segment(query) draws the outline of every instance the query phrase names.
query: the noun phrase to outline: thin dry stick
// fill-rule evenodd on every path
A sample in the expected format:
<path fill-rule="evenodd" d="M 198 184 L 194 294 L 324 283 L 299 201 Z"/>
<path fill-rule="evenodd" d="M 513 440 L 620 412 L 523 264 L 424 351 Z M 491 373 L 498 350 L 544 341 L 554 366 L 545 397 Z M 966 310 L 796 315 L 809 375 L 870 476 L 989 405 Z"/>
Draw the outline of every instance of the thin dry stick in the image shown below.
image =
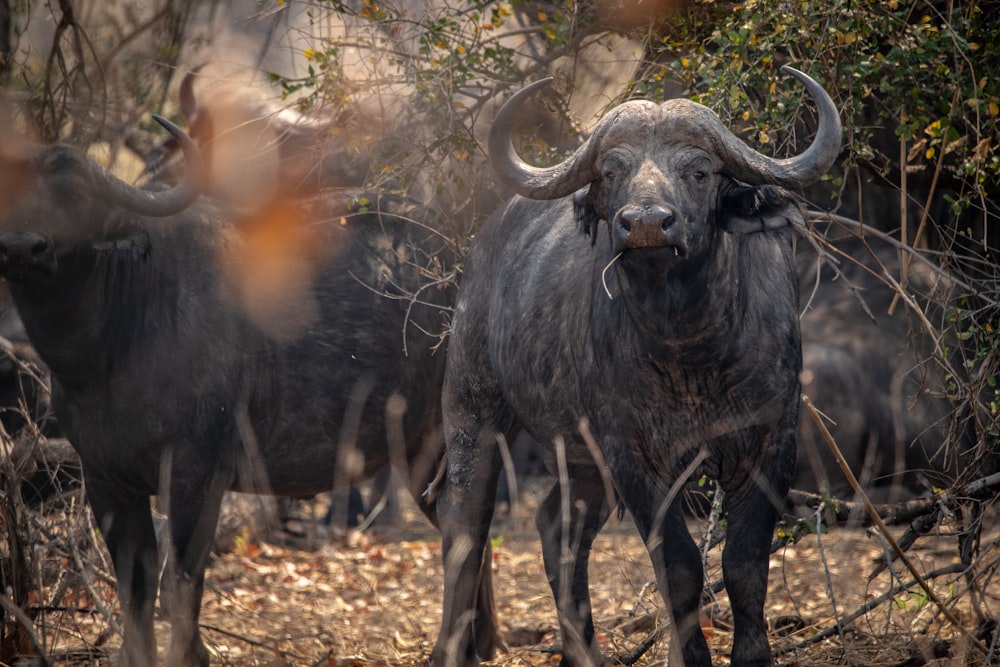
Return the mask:
<path fill-rule="evenodd" d="M 47 666 L 50 664 L 46 656 L 43 645 L 35 629 L 32 621 L 30 617 L 6 595 L 0 593 L 0 606 L 13 616 L 26 632 L 36 654 L 34 657 L 39 660 L 41 665 Z"/>
<path fill-rule="evenodd" d="M 841 612 L 838 606 L 830 570 L 822 540 L 822 530 L 816 530 L 815 533 L 818 551 L 823 565 L 823 569 L 826 577 L 827 592 L 829 596 L 834 616 L 835 626 L 839 632 L 842 646 L 844 659 L 847 664 L 854 664 L 854 661 L 850 659 L 849 650 L 849 645 L 843 633 L 843 624 L 841 618 Z M 822 515 L 825 503 L 822 503 L 816 510 L 814 516 L 815 525 L 820 526 L 822 519 Z"/>
<path fill-rule="evenodd" d="M 951 609 L 947 607 L 925 580 L 900 547 L 877 512 L 875 507 L 862 488 L 851 470 L 839 448 L 808 397 L 803 395 L 802 400 L 821 435 L 830 448 L 853 490 L 862 500 L 874 524 L 912 575 L 916 581 L 945 617 L 960 633 L 967 641 L 973 647 L 983 655 L 987 655 L 987 648 L 977 639 L 971 635 Z"/>
<path fill-rule="evenodd" d="M 946 153 L 944 138 L 941 147 L 928 193 L 923 207 L 921 211 L 921 216 L 917 230 L 913 237 L 912 244 L 915 248 L 919 246 L 926 226 L 933 197 L 935 196 L 938 182 Z M 902 228 L 902 242 L 907 243 L 906 233 L 905 196 L 907 196 L 905 188 L 906 180 L 906 163 L 901 160 L 901 178 L 903 185 L 903 190 L 901 194 Z M 906 285 L 909 270 L 913 255 L 908 253 L 901 253 L 901 265 L 900 284 Z M 895 308 L 898 303 L 899 297 L 898 293 L 894 297 L 888 311 L 890 315 L 894 313 Z M 959 91 L 956 89 L 952 104 L 953 109 L 957 103 Z"/>
<path fill-rule="evenodd" d="M 659 625 L 642 640 L 631 652 L 617 657 L 616 663 L 628 667 L 635 664 L 665 633 L 669 625 L 669 621 Z"/>
<path fill-rule="evenodd" d="M 917 252 L 911 247 L 887 234 L 853 219 L 831 213 L 820 211 L 807 211 L 807 218 L 808 222 L 831 222 L 843 227 L 851 228 L 861 235 L 866 236 L 873 236 L 898 249 L 906 249 L 910 254 L 912 261 L 917 261 L 936 275 L 946 279 L 952 284 L 974 294 L 988 304 L 994 306 L 1000 305 L 1000 301 L 993 299 L 989 293 L 985 293 L 962 280 L 957 276 L 943 269 Z"/>
<path fill-rule="evenodd" d="M 124 631 L 113 612 L 103 601 L 97 590 L 91 577 L 91 572 L 87 565 L 93 568 L 98 576 L 102 576 L 101 570 L 95 565 L 87 561 L 86 565 L 80 553 L 79 545 L 74 541 L 69 547 L 70 554 L 94 606 L 115 634 L 120 637 L 124 637 Z M 84 517 L 88 524 L 90 544 L 95 546 L 100 544 L 100 540 L 95 531 L 96 527 L 92 521 Z M 73 531 L 71 523 L 71 513 L 65 513 L 64 518 L 64 528 L 67 535 L 72 535 Z M 108 576 L 102 577 L 114 585 L 117 591 L 117 581 Z M 101 556 L 104 550 L 96 549 L 97 556 Z M 107 563 L 103 563 L 106 568 Z"/>
<path fill-rule="evenodd" d="M 503 464 L 504 472 L 507 482 L 510 501 L 509 510 L 510 516 L 517 516 L 518 512 L 518 489 L 514 464 L 506 438 L 503 433 L 497 433 L 496 440 Z"/>
<path fill-rule="evenodd" d="M 662 539 L 661 527 L 666 517 L 666 513 L 676 497 L 690 478 L 707 457 L 707 452 L 703 447 L 673 483 L 654 517 L 647 544 L 647 549 L 650 553 L 661 545 Z M 660 639 L 670 620 L 656 628 L 631 652 L 625 656 L 620 656 L 618 660 L 619 664 L 632 665 L 651 647 Z"/>
<path fill-rule="evenodd" d="M 605 459 L 589 427 L 589 421 L 586 417 L 582 417 L 579 422 L 578 428 L 579 432 L 596 464 L 601 477 L 605 492 L 609 510 L 613 510 L 616 505 L 616 494 Z"/>
<path fill-rule="evenodd" d="M 904 244 L 908 243 L 908 226 L 907 203 L 908 192 L 907 187 L 907 154 L 905 137 L 901 136 L 899 141 L 900 151 L 900 238 Z M 907 283 L 909 264 L 905 261 L 904 252 L 900 249 L 900 276 L 899 281 L 903 286 Z M 899 293 L 897 292 L 887 311 L 890 316 L 894 313 L 898 301 Z M 905 110 L 902 110 L 901 117 L 905 117 Z"/>
<path fill-rule="evenodd" d="M 290 656 L 299 661 L 305 661 L 308 657 L 294 650 L 281 648 L 278 645 L 279 638 L 273 637 L 266 641 L 261 641 L 245 635 L 211 624 L 199 623 L 199 628 L 221 634 L 232 639 L 244 642 L 255 647 L 269 650 L 274 653 L 277 657 L 273 664 L 287 664 L 286 657 Z M 295 637 L 285 636 L 280 640 L 291 641 Z"/>
<path fill-rule="evenodd" d="M 701 546 L 701 556 L 705 589 L 708 593 L 713 603 L 717 603 L 717 592 L 714 585 L 709 576 L 708 571 L 708 555 L 710 550 L 716 543 L 713 539 L 721 513 L 715 510 L 721 506 L 723 494 L 721 485 L 716 484 L 712 501 L 712 508 L 709 514 L 709 520 L 703 534 L 703 543 Z"/>
<path fill-rule="evenodd" d="M 572 596 L 573 574 L 576 559 L 578 542 L 570 547 L 572 521 L 571 508 L 571 485 L 566 454 L 565 441 L 561 436 L 557 436 L 554 440 L 560 489 L 561 532 L 560 559 L 559 565 L 560 575 L 557 608 L 561 610 L 571 607 L 573 600 Z M 579 643 L 583 643 L 583 639 L 576 627 L 571 624 L 566 627 L 560 627 L 564 633 L 576 635 L 571 638 Z M 568 642 L 568 636 L 564 641 L 564 647 Z"/>

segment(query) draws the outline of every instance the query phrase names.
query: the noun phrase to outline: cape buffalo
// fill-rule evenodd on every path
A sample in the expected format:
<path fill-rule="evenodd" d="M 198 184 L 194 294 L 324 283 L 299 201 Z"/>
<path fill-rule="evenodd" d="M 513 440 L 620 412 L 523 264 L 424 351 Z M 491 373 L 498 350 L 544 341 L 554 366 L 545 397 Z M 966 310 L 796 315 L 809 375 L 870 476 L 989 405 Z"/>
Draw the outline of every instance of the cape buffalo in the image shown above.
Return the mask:
<path fill-rule="evenodd" d="M 435 473 L 443 451 L 438 415 L 444 356 L 440 333 L 453 297 L 448 274 L 454 261 L 430 211 L 400 199 L 331 195 L 274 203 L 267 209 L 237 214 L 218 202 L 198 197 L 199 159 L 195 145 L 179 129 L 160 119 L 184 147 L 188 171 L 177 186 L 163 191 L 142 190 L 121 182 L 72 146 L 12 147 L 0 152 L 0 274 L 6 278 L 28 336 L 52 374 L 52 399 L 58 422 L 80 455 L 88 500 L 113 559 L 124 620 L 123 665 L 152 665 L 158 654 L 152 625 L 158 578 L 158 557 L 149 497 L 157 493 L 169 519 L 169 569 L 164 594 L 171 602 L 172 634 L 166 657 L 169 665 L 207 665 L 210 658 L 197 629 L 204 574 L 223 492 L 229 489 L 307 496 L 369 475 L 390 462 L 414 491 L 422 491 Z M 493 623 L 488 569 L 479 606 L 482 618 Z M 493 629 L 484 627 L 483 654 L 492 651 Z M 436 523 L 433 508 L 416 492 L 421 509 Z"/>
<path fill-rule="evenodd" d="M 445 587 L 442 626 L 432 657 L 435 666 L 476 664 L 476 578 L 487 542 L 500 461 L 496 441 L 523 427 L 547 448 L 551 467 L 561 477 L 536 513 L 546 570 L 557 604 L 565 665 L 602 665 L 589 602 L 587 564 L 592 541 L 618 499 L 630 513 L 647 545 L 662 596 L 671 606 L 671 664 L 708 667 L 712 660 L 697 618 L 704 577 L 699 553 L 686 528 L 680 503 L 672 502 L 685 480 L 703 475 L 716 479 L 726 492 L 727 540 L 723 555 L 724 579 L 735 617 L 733 665 L 772 665 L 763 612 L 770 538 L 794 469 L 801 361 L 796 267 L 790 225 L 803 222 L 799 202 L 778 186 L 795 188 L 816 180 L 835 162 L 842 130 L 834 103 L 821 86 L 803 73 L 788 68 L 815 100 L 819 124 L 815 139 L 802 155 L 786 159 L 770 159 L 745 146 L 706 107 L 687 100 L 629 101 L 608 112 L 584 144 L 564 162 L 544 169 L 523 163 L 510 143 L 511 124 L 525 98 L 548 82 L 537 82 L 516 93 L 502 108 L 490 135 L 490 158 L 503 181 L 518 193 L 479 233 L 467 257 L 450 342 L 443 397 L 447 466 L 438 504 L 444 540 Z"/>

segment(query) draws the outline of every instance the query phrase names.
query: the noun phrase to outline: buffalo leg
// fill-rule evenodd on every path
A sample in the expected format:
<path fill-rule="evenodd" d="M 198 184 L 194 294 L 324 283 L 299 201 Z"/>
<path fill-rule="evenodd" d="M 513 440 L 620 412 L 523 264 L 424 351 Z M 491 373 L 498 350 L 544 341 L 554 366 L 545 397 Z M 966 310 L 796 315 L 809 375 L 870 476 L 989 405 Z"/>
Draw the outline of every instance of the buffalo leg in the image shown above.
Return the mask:
<path fill-rule="evenodd" d="M 545 570 L 557 605 L 563 649 L 561 665 L 598 666 L 602 664 L 600 649 L 596 642 L 589 591 L 588 568 L 589 553 L 594 539 L 609 516 L 610 510 L 602 478 L 597 468 L 589 465 L 570 468 L 567 483 L 557 482 L 539 507 L 536 516 L 536 524 L 542 541 Z M 568 486 L 568 503 L 563 503 L 564 486 Z M 564 507 L 570 511 L 567 517 Z"/>
<path fill-rule="evenodd" d="M 679 503 L 675 501 L 666 507 L 667 495 L 647 478 L 633 473 L 629 476 L 627 484 L 619 484 L 623 498 L 645 543 L 654 568 L 658 587 L 664 600 L 670 607 L 671 627 L 670 664 L 682 664 L 686 667 L 711 667 L 711 655 L 699 622 L 699 612 L 704 575 L 700 554 L 689 532 Z"/>
<path fill-rule="evenodd" d="M 441 529 L 444 566 L 444 599 L 441 629 L 430 661 L 436 667 L 454 667 L 478 664 L 476 628 L 481 622 L 475 610 L 487 601 L 478 600 L 483 582 L 488 582 L 489 531 L 494 509 L 494 501 L 501 464 L 494 433 L 459 430 L 449 446 L 446 479 L 436 506 Z M 495 622 L 490 624 L 495 633 Z"/>
<path fill-rule="evenodd" d="M 474 632 L 477 656 L 483 660 L 491 660 L 497 652 L 506 648 L 500 637 L 492 578 L 492 547 L 487 539 L 479 579 L 479 587 L 476 599 L 476 613 L 474 625 Z M 427 458 L 432 456 L 423 451 L 418 458 L 425 460 L 408 462 L 408 470 L 400 472 L 418 506 L 432 524 L 440 530 L 440 523 L 437 513 L 437 504 L 428 500 L 426 492 L 434 477 L 436 466 L 427 465 Z"/>
<path fill-rule="evenodd" d="M 172 552 L 169 560 L 172 570 L 169 577 L 173 588 L 171 616 L 171 640 L 167 656 L 167 664 L 208 667 L 209 653 L 202 641 L 198 627 L 205 575 L 225 489 L 229 486 L 230 478 L 213 469 L 213 465 L 184 463 L 180 457 L 175 457 L 172 469 L 183 473 L 173 475 L 169 482 L 169 516 Z"/>
<path fill-rule="evenodd" d="M 117 494 L 105 483 L 99 483 L 87 478 L 87 497 L 110 553 L 118 582 L 118 591 L 124 626 L 124 639 L 118 664 L 124 667 L 144 667 L 156 664 L 156 645 L 153 623 L 154 608 L 157 588 L 158 552 L 151 512 L 149 496 L 139 495 L 124 497 Z"/>
<path fill-rule="evenodd" d="M 736 667 L 754 667 L 773 665 L 773 659 L 767 636 L 767 626 L 763 611 L 767 587 L 770 545 L 779 511 L 775 503 L 783 502 L 794 467 L 794 455 L 777 456 L 761 460 L 754 473 L 739 488 L 726 490 L 727 533 L 722 562 L 724 581 L 734 614 L 734 637 L 731 663 Z M 784 449 L 795 448 L 793 439 Z"/>

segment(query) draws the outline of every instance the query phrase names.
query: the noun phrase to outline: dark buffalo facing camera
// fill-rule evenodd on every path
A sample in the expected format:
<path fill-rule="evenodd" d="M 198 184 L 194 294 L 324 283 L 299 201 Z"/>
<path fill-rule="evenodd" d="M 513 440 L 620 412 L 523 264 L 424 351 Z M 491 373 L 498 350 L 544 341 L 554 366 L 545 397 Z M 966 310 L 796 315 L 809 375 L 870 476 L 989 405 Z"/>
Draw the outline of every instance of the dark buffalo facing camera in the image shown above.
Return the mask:
<path fill-rule="evenodd" d="M 420 494 L 435 474 L 443 449 L 438 416 L 444 353 L 440 336 L 453 296 L 448 275 L 453 259 L 430 211 L 400 199 L 333 194 L 270 203 L 264 209 L 236 214 L 225 205 L 197 196 L 201 176 L 197 151 L 182 131 L 166 124 L 184 148 L 188 169 L 177 186 L 161 191 L 139 189 L 116 180 L 76 148 L 63 145 L 0 150 L 0 169 L 4 175 L 0 264 L 31 342 L 52 373 L 52 401 L 60 425 L 80 455 L 89 502 L 113 559 L 126 629 L 120 664 L 153 665 L 158 657 L 153 627 L 159 560 L 149 497 L 157 493 L 169 519 L 169 568 L 164 595 L 171 600 L 172 637 L 165 657 L 169 665 L 206 665 L 210 658 L 197 630 L 204 575 L 223 493 L 229 489 L 305 496 L 364 478 L 390 463 L 401 473 L 428 517 L 436 523 L 434 511 Z M 492 598 L 485 578 L 478 615 L 492 624 Z M 493 629 L 481 627 L 484 653 L 492 650 Z"/>
<path fill-rule="evenodd" d="M 801 368 L 797 274 L 790 226 L 803 221 L 799 203 L 786 190 L 816 181 L 835 162 L 842 130 L 834 104 L 822 87 L 800 71 L 787 70 L 807 88 L 818 109 L 818 134 L 804 154 L 776 160 L 753 151 L 728 131 L 712 111 L 688 100 L 630 101 L 615 108 L 600 121 L 589 140 L 564 162 L 545 169 L 523 163 L 510 144 L 511 123 L 525 99 L 546 82 L 534 83 L 513 96 L 499 113 L 490 138 L 491 159 L 502 180 L 518 194 L 480 231 L 468 256 L 453 324 L 443 397 L 448 468 L 438 504 L 443 533 L 446 578 L 442 627 L 433 655 L 434 666 L 476 664 L 476 589 L 493 509 L 492 495 L 501 467 L 497 441 L 523 427 L 547 447 L 552 469 L 562 475 L 537 512 L 545 566 L 558 609 L 565 665 L 602 665 L 589 602 L 587 563 L 592 542 L 617 499 L 628 509 L 647 545 L 661 593 L 671 608 L 671 664 L 708 667 L 712 660 L 697 618 L 704 577 L 698 550 L 686 528 L 678 491 L 685 481 L 706 474 L 724 488 L 728 538 L 723 555 L 724 579 L 735 615 L 733 665 L 772 665 L 763 612 L 771 535 L 794 471 Z"/>

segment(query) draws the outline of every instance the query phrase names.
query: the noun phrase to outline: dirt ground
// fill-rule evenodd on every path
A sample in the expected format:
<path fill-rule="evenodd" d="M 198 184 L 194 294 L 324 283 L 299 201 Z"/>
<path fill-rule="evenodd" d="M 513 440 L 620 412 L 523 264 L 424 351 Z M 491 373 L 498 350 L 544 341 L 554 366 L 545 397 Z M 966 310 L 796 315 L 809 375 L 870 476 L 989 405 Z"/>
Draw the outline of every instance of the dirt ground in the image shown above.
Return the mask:
<path fill-rule="evenodd" d="M 271 538 L 266 541 L 237 538 L 233 549 L 215 557 L 208 572 L 201 622 L 203 635 L 213 655 L 213 664 L 240 666 L 423 666 L 439 630 L 442 581 L 440 538 L 427 521 L 404 500 L 394 525 L 337 536 Z M 847 625 L 842 633 L 830 632 L 836 623 L 890 589 L 891 574 L 884 573 L 869 581 L 868 574 L 883 548 L 875 534 L 859 529 L 838 529 L 820 536 L 812 535 L 776 552 L 771 559 L 770 588 L 766 611 L 780 665 L 967 665 L 965 651 L 953 647 L 951 656 L 937 657 L 945 640 L 954 640 L 956 633 L 918 589 L 894 595 Z M 592 596 L 601 643 L 610 662 L 640 653 L 636 665 L 666 665 L 668 639 L 652 633 L 663 623 L 663 610 L 646 553 L 629 521 L 612 519 L 595 544 L 590 564 Z M 544 577 L 540 548 L 532 520 L 534 492 L 529 491 L 508 517 L 494 522 L 494 577 L 503 635 L 510 649 L 490 664 L 506 667 L 557 665 L 559 640 L 552 597 Z M 73 610 L 64 605 L 40 617 L 36 625 L 56 665 L 110 664 L 120 639 L 99 609 L 115 605 L 109 581 L 92 581 L 89 590 L 102 600 L 83 601 Z M 727 597 L 722 591 L 701 621 L 718 664 L 727 664 L 732 637 Z M 940 537 L 920 541 L 910 558 L 924 574 L 958 562 L 954 538 Z M 966 627 L 974 626 L 966 587 L 958 573 L 933 578 L 934 589 L 951 604 Z M 708 552 L 710 580 L 720 580 L 719 547 Z M 995 615 L 1000 589 L 994 586 L 980 603 Z M 162 652 L 169 628 L 158 621 L 157 632 Z M 984 550 L 995 560 L 996 540 Z M 907 582 L 912 577 L 899 567 L 900 578 Z M 636 648 L 643 640 L 651 645 L 644 652 Z M 693 531 L 703 530 L 704 524 L 692 521 Z M 984 664 L 980 656 L 967 664 Z"/>

